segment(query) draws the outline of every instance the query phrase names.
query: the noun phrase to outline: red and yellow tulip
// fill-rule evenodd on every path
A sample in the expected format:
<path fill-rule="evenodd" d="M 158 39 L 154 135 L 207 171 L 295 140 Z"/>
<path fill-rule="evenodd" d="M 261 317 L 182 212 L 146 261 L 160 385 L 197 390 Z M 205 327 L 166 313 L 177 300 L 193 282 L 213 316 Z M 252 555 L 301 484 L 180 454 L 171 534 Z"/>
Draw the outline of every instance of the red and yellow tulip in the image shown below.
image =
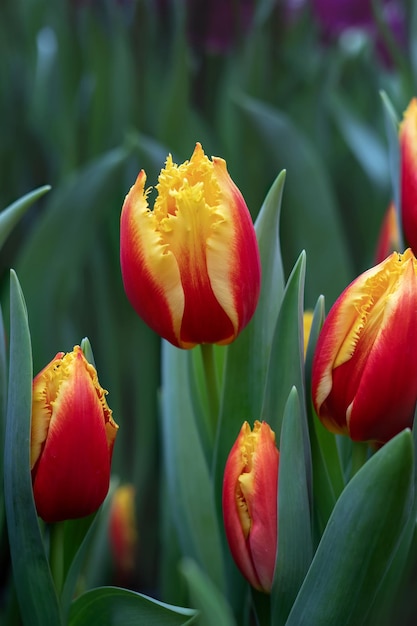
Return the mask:
<path fill-rule="evenodd" d="M 109 485 L 112 451 L 118 427 L 107 404 L 105 396 L 107 392 L 100 386 L 95 368 L 88 363 L 80 347 L 76 346 L 73 351 L 66 354 L 61 352 L 34 378 L 33 387 L 31 436 L 31 464 L 34 498 L 38 514 L 45 522 L 54 522 L 86 516 L 97 510 L 106 496 Z"/>
<path fill-rule="evenodd" d="M 417 397 L 417 339 L 416 330 L 417 308 L 417 261 L 411 250 L 407 249 L 403 254 L 393 253 L 384 261 L 360 275 L 341 294 L 331 309 L 325 321 L 319 337 L 313 361 L 312 382 L 312 397 L 317 414 L 325 426 L 334 433 L 346 434 L 356 441 L 371 441 L 384 443 L 405 428 L 412 426 Z"/>
<path fill-rule="evenodd" d="M 279 454 L 275 441 L 275 435 L 267 423 L 256 421 L 252 430 L 247 422 L 244 423 L 227 459 L 224 474 L 222 502 L 225 531 L 232 555 L 241 572 L 253 587 L 261 591 L 270 592 L 274 573 L 277 545 L 277 496 L 279 461 Z"/>
<path fill-rule="evenodd" d="M 417 98 L 413 98 L 410 102 L 404 114 L 400 127 L 399 136 L 401 160 L 401 221 L 405 239 L 416 255 L 417 251 Z"/>
<path fill-rule="evenodd" d="M 375 263 L 380 263 L 393 252 L 399 248 L 400 242 L 400 237 L 397 214 L 394 202 L 391 202 L 389 205 L 384 217 L 378 239 L 375 257 Z"/>
<path fill-rule="evenodd" d="M 258 300 L 260 288 L 260 258 L 255 232 L 249 211 L 241 194 L 228 173 L 225 161 L 217 156 L 209 160 L 198 142 L 191 159 L 178 166 L 168 157 L 156 188 L 158 193 L 153 210 L 149 209 L 147 198 L 150 190 L 145 188 L 146 175 L 143 170 L 139 173 L 136 182 L 127 195 L 121 213 L 120 253 L 121 267 L 125 291 L 134 309 L 153 330 L 176 346 L 187 349 L 203 343 L 227 344 L 233 341 L 253 316 Z"/>
<path fill-rule="evenodd" d="M 135 565 L 135 561 L 138 539 L 135 506 L 135 489 L 133 485 L 129 484 L 118 486 L 113 495 L 110 509 L 109 520 L 109 536 L 118 584 L 124 585 L 128 584 L 133 573 Z"/>

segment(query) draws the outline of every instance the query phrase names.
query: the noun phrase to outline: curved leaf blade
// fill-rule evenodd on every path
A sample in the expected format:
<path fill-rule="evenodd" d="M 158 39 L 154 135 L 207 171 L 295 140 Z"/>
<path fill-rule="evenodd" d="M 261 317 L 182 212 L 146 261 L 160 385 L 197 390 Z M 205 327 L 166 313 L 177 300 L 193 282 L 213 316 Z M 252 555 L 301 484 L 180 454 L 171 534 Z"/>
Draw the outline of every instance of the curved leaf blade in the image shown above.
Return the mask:
<path fill-rule="evenodd" d="M 30 336 L 25 303 L 16 274 L 12 270 L 10 290 L 10 356 L 4 475 L 6 512 L 14 580 L 23 624 L 30 626 L 58 625 L 62 623 L 60 609 L 43 543 L 33 498 L 30 468 L 30 452 L 29 448 L 31 421 L 32 395 L 32 360 Z"/>
<path fill-rule="evenodd" d="M 142 624 L 148 626 L 187 626 L 196 622 L 196 612 L 191 609 L 182 608 L 162 603 L 142 594 L 121 588 L 111 587 L 101 587 L 86 592 L 74 601 L 70 612 L 69 626 L 135 626 Z"/>
<path fill-rule="evenodd" d="M 357 473 L 348 484 L 339 499 L 330 518 L 312 563 L 285 626 L 342 626 L 371 624 L 369 610 L 400 542 L 412 508 L 413 495 L 413 445 L 410 431 L 406 430 L 399 434 L 375 454 Z"/>

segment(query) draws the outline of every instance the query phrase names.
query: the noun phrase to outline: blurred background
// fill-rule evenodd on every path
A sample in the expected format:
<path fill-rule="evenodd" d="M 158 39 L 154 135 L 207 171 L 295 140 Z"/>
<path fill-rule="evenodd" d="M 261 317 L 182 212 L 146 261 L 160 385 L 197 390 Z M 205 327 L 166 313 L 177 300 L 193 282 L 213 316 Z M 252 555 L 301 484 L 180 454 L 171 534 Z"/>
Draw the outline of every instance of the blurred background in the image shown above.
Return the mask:
<path fill-rule="evenodd" d="M 59 351 L 69 351 L 87 335 L 92 345 L 101 384 L 109 391 L 108 400 L 120 429 L 114 453 L 113 473 L 122 483 L 134 483 L 138 539 L 133 568 L 125 585 L 179 605 L 183 601 L 176 571 L 176 538 L 164 506 L 158 426 L 159 339 L 135 315 L 124 294 L 119 267 L 119 217 L 124 198 L 141 168 L 146 169 L 148 185 L 153 186 L 169 152 L 178 164 L 191 156 L 196 140 L 201 142 L 206 153 L 226 159 L 231 176 L 242 191 L 254 220 L 274 179 L 282 169 L 287 169 L 280 233 L 284 265 L 287 276 L 302 249 L 307 252 L 306 307 L 313 307 L 320 293 L 326 296 L 326 309 L 350 280 L 373 263 L 380 226 L 393 193 L 382 91 L 386 92 L 400 118 L 417 87 L 417 9 L 415 1 L 353 0 L 6 0 L 2 0 L 0 11 L 0 210 L 40 185 L 51 185 L 51 190 L 29 209 L 4 246 L 0 260 L 1 301 L 6 319 L 10 268 L 16 269 L 28 307 L 35 374 Z M 114 570 L 101 564 L 90 575 L 91 584 L 114 582 Z"/>

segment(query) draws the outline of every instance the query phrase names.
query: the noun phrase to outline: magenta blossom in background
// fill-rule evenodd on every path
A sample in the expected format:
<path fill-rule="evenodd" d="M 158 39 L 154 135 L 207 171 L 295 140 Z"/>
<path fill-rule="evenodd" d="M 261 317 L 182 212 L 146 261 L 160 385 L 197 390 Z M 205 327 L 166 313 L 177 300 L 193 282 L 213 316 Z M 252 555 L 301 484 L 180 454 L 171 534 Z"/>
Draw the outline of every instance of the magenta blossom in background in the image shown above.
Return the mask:
<path fill-rule="evenodd" d="M 196 50 L 204 49 L 209 52 L 220 54 L 227 53 L 239 37 L 247 33 L 252 23 L 255 6 L 254 0 L 241 0 L 237 2 L 226 2 L 222 0 L 212 0 L 208 2 L 204 0 L 186 0 L 187 12 L 187 28 L 189 41 Z"/>
<path fill-rule="evenodd" d="M 392 62 L 389 51 L 378 28 L 374 15 L 372 5 L 372 0 L 311 0 L 311 4 L 314 14 L 318 21 L 325 39 L 330 40 L 336 38 L 348 29 L 355 28 L 363 30 L 373 41 L 381 61 L 388 65 Z M 381 0 L 381 6 L 383 18 L 397 44 L 401 47 L 405 48 L 406 36 L 405 16 L 403 3 L 398 0 Z"/>

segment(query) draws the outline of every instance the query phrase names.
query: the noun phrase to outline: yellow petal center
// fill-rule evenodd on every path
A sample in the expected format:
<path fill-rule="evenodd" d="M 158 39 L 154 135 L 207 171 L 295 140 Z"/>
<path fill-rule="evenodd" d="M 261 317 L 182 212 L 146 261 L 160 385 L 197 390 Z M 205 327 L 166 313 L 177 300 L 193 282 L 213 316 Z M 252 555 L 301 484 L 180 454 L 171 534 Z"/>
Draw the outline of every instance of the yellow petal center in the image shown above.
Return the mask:
<path fill-rule="evenodd" d="M 390 300 L 394 297 L 400 286 L 400 279 L 408 269 L 410 262 L 417 271 L 417 261 L 409 248 L 402 254 L 394 253 L 372 271 L 365 274 L 366 278 L 362 283 L 358 281 L 355 296 L 349 303 L 350 318 L 347 322 L 347 332 L 334 361 L 334 367 L 341 365 L 351 358 L 366 326 L 367 342 L 371 343 L 379 331 L 389 308 Z"/>
<path fill-rule="evenodd" d="M 254 492 L 254 472 L 253 457 L 258 441 L 261 424 L 259 421 L 255 421 L 253 430 L 252 432 L 248 423 L 246 423 L 244 437 L 240 452 L 241 454 L 243 467 L 242 472 L 238 479 L 236 498 L 239 516 L 244 536 L 247 537 L 249 534 L 251 526 L 250 503 L 251 498 Z"/>

